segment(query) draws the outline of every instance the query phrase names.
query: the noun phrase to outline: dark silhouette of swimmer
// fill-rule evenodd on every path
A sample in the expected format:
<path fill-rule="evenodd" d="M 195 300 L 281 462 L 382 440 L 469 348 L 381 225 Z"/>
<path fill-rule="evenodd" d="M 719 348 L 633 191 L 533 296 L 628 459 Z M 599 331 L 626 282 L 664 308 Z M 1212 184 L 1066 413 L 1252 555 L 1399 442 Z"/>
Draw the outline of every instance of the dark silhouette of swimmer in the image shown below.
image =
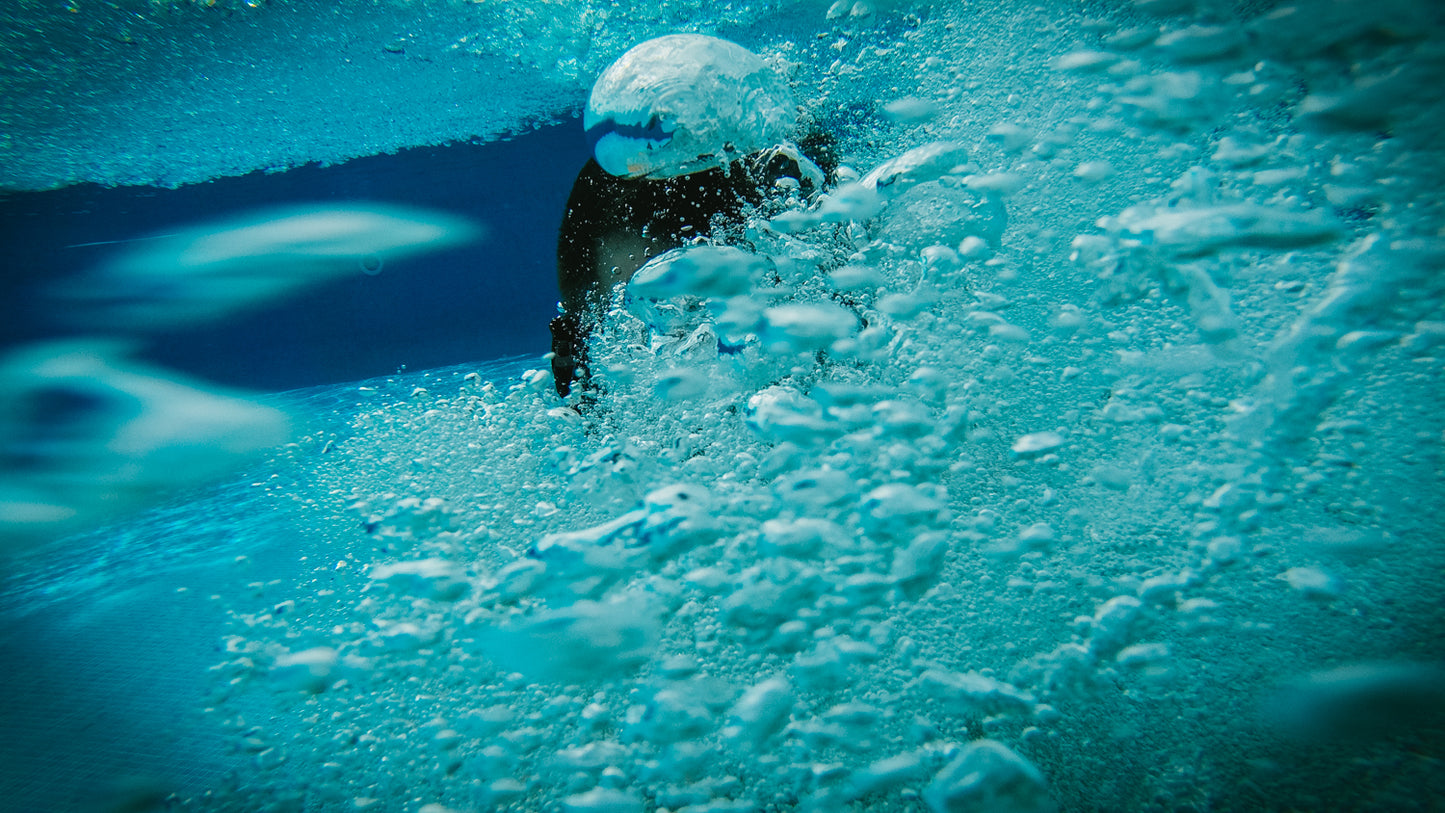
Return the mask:
<path fill-rule="evenodd" d="M 561 312 L 551 323 L 554 377 L 558 393 L 566 397 L 575 383 L 586 389 L 589 381 L 586 347 L 606 311 L 613 286 L 629 279 L 649 259 L 700 238 L 726 243 L 739 237 L 748 212 L 764 204 L 785 178 L 796 182 L 805 195 L 817 192 L 816 169 L 829 174 L 836 164 L 832 154 L 832 140 L 815 131 L 801 142 L 797 158 L 790 149 L 776 148 L 750 154 L 727 166 L 669 178 L 629 178 L 608 174 L 593 158 L 583 167 L 571 191 L 560 229 L 557 254 Z"/>

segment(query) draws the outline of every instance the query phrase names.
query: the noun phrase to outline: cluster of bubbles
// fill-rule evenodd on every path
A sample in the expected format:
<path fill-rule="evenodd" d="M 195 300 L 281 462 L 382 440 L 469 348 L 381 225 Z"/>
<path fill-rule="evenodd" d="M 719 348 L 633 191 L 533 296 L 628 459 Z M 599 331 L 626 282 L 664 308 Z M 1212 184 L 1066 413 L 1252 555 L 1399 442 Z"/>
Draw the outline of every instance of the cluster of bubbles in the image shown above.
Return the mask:
<path fill-rule="evenodd" d="M 211 700 L 248 759 L 231 784 L 188 802 L 199 809 L 689 811 L 896 809 L 1024 811 L 1083 809 L 1409 808 L 1439 789 L 1433 758 L 1445 712 L 1438 647 L 1442 452 L 1442 258 L 1438 103 L 1429 103 L 1441 55 L 1439 14 L 1411 3 L 1317 3 L 1250 15 L 1187 0 L 1141 0 L 1103 17 L 999 3 L 924 9 L 820 8 L 818 37 L 768 49 L 796 69 L 794 96 L 824 110 L 881 97 L 888 122 L 842 129 L 845 165 L 821 196 L 755 215 L 738 245 L 690 245 L 655 260 L 617 294 L 593 353 L 597 401 L 581 411 L 557 400 L 546 370 L 500 386 L 474 377 L 454 392 L 420 390 L 358 414 L 345 440 L 313 433 L 289 447 L 281 462 L 305 472 L 286 492 L 323 539 L 300 579 L 255 583 L 253 595 L 227 598 L 234 622 Z"/>
<path fill-rule="evenodd" d="M 458 38 L 448 47 L 449 51 L 488 57 L 501 55 L 546 77 L 575 85 L 584 91 L 591 80 L 647 32 L 701 31 L 764 19 L 788 5 L 774 0 L 735 3 L 722 7 L 707 0 L 662 0 L 640 6 L 592 0 L 561 0 L 544 3 L 512 3 L 501 0 L 469 0 L 467 14 L 480 19 L 475 29 Z"/>

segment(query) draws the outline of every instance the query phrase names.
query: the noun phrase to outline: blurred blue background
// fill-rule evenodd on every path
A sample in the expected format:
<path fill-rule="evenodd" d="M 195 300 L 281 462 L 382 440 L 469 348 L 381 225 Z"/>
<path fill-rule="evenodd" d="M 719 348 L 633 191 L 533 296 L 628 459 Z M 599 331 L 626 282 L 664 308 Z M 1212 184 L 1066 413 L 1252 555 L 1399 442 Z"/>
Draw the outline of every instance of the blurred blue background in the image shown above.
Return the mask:
<path fill-rule="evenodd" d="M 246 312 L 219 323 L 161 334 L 142 357 L 214 382 L 270 391 L 341 382 L 519 354 L 544 354 L 549 348 L 548 321 L 556 311 L 555 248 L 557 229 L 571 184 L 589 154 L 578 121 L 566 121 L 498 142 L 418 148 L 326 166 L 309 165 L 279 173 L 258 172 L 178 188 L 74 186 L 49 191 L 0 193 L 0 241 L 9 255 L 0 284 L 5 316 L 0 321 L 0 344 L 7 346 L 66 333 L 41 295 L 43 285 L 103 263 L 134 239 L 261 208 L 294 203 L 340 204 L 363 202 L 415 205 L 461 215 L 485 226 L 485 239 L 456 249 L 388 262 L 379 275 L 356 274 L 263 309 Z"/>

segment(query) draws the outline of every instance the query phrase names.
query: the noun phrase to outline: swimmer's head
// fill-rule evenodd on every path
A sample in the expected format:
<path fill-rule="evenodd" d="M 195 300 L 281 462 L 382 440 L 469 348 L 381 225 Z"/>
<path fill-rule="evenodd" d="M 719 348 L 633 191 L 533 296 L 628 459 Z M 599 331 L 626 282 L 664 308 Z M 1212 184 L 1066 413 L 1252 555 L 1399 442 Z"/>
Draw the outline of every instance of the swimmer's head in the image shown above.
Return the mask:
<path fill-rule="evenodd" d="M 668 178 L 723 166 L 743 156 L 784 142 L 796 122 L 796 111 L 784 81 L 764 59 L 729 41 L 703 35 L 681 34 L 655 38 L 635 46 L 605 70 L 593 86 L 583 122 L 597 162 L 610 174 L 623 177 Z"/>

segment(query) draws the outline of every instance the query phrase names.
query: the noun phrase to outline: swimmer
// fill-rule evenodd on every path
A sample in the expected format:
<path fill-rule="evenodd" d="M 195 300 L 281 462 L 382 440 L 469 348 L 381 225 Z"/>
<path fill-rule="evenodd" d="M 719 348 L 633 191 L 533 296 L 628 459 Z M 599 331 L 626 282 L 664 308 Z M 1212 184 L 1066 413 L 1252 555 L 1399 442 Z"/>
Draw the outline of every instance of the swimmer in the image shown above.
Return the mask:
<path fill-rule="evenodd" d="M 561 225 L 557 250 L 561 313 L 551 322 L 554 376 L 558 393 L 566 397 L 575 381 L 588 382 L 586 343 L 604 315 L 613 286 L 626 281 L 650 258 L 693 241 L 727 242 L 739 238 L 747 212 L 766 203 L 773 189 L 794 188 L 808 196 L 821 190 L 825 171 L 805 153 L 811 153 L 825 166 L 832 166 L 829 138 L 815 131 L 793 143 L 787 139 L 797 127 L 797 113 L 783 80 L 760 57 L 731 42 L 701 35 L 669 35 L 639 44 L 603 72 L 592 89 L 583 123 L 594 152 L 574 183 Z"/>

